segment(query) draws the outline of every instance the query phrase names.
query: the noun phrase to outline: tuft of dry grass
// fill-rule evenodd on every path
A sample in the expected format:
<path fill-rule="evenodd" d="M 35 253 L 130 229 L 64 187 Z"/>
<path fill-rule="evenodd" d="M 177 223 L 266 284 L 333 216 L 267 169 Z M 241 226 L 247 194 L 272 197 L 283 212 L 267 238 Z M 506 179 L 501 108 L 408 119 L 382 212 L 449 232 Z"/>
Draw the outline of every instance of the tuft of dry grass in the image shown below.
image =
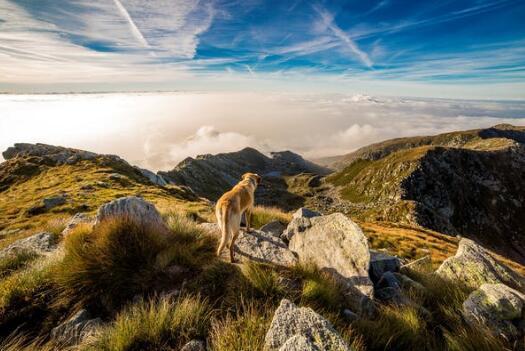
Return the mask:
<path fill-rule="evenodd" d="M 22 250 L 14 254 L 5 256 L 0 259 L 0 278 L 3 278 L 25 267 L 30 263 L 34 261 L 39 255 L 31 251 Z"/>
<path fill-rule="evenodd" d="M 270 266 L 254 262 L 247 262 L 242 265 L 241 270 L 245 278 L 250 285 L 256 292 L 260 296 L 270 299 L 278 299 L 284 296 L 286 288 L 279 274 L 274 270 Z"/>
<path fill-rule="evenodd" d="M 193 339 L 205 340 L 212 315 L 212 311 L 207 301 L 197 296 L 186 296 L 175 300 L 164 297 L 151 299 L 147 301 L 141 301 L 130 306 L 118 314 L 114 322 L 104 329 L 100 333 L 85 349 L 88 350 L 107 351 L 158 350 L 178 350 L 186 343 Z"/>
<path fill-rule="evenodd" d="M 291 219 L 291 214 L 284 211 L 276 207 L 255 206 L 252 212 L 251 217 L 251 226 L 257 229 L 270 222 L 275 221 L 279 221 L 285 225 L 289 223 Z"/>

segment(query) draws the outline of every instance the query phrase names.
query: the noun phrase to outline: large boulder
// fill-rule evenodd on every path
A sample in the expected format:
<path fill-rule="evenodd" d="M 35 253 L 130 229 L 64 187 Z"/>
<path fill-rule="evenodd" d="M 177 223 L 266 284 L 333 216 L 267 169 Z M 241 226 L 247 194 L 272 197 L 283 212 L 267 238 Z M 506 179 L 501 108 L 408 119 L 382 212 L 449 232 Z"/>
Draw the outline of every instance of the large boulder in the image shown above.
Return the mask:
<path fill-rule="evenodd" d="M 85 310 L 81 310 L 66 321 L 51 330 L 51 337 L 55 343 L 63 347 L 65 347 L 79 344 L 84 340 L 95 333 L 96 329 L 100 326 L 102 322 L 100 318 L 90 319 L 89 313 Z"/>
<path fill-rule="evenodd" d="M 46 232 L 42 232 L 26 238 L 15 241 L 4 249 L 0 251 L 0 258 L 5 257 L 11 255 L 15 255 L 22 252 L 29 252 L 37 254 L 48 254 L 54 251 L 57 247 L 57 242 L 56 238 L 53 234 Z"/>
<path fill-rule="evenodd" d="M 265 342 L 264 349 L 268 351 L 300 350 L 293 347 L 295 343 L 300 343 L 304 345 L 304 350 L 346 351 L 350 351 L 349 347 L 329 322 L 310 308 L 302 307 L 298 307 L 288 300 L 283 299 L 275 312 L 269 329 L 265 337 Z"/>
<path fill-rule="evenodd" d="M 234 246 L 234 250 L 236 254 L 236 258 L 244 262 L 248 261 L 252 261 L 264 263 L 270 263 L 282 266 L 292 266 L 298 261 L 294 254 L 280 238 L 275 237 L 271 234 L 258 230 L 253 230 L 249 233 L 243 230 L 241 230 Z M 198 226 L 220 237 L 220 233 L 216 223 L 203 223 Z"/>
<path fill-rule="evenodd" d="M 313 211 L 303 207 L 299 209 L 292 215 L 292 219 L 286 228 L 281 235 L 282 239 L 288 242 L 295 234 L 303 231 L 310 226 L 310 219 L 316 217 L 320 216 L 321 214 L 315 211 Z"/>
<path fill-rule="evenodd" d="M 471 293 L 464 303 L 462 312 L 467 322 L 475 326 L 479 323 L 487 327 L 487 330 L 498 336 L 502 336 L 509 340 L 513 340 L 519 337 L 523 332 L 519 330 L 516 326 L 523 322 L 525 318 L 525 295 L 503 284 L 483 284 L 480 288 Z"/>
<path fill-rule="evenodd" d="M 296 335 L 287 340 L 279 349 L 279 351 L 321 351 L 315 344 L 312 340 L 308 338 L 303 335 Z"/>
<path fill-rule="evenodd" d="M 330 215 L 314 217 L 309 219 L 311 225 L 293 236 L 289 244 L 289 248 L 298 254 L 299 260 L 306 262 L 313 262 L 320 268 L 331 273 L 343 283 L 369 297 L 372 295 L 373 287 L 368 274 L 370 255 L 367 239 L 357 224 L 341 213 L 335 213 Z"/>
<path fill-rule="evenodd" d="M 496 284 L 501 283 L 525 293 L 525 279 L 509 268 L 493 259 L 491 255 L 482 247 L 469 239 L 464 238 L 459 242 L 459 246 L 455 256 L 447 258 L 441 265 L 436 272 L 440 276 L 446 279 L 455 280 L 460 282 L 471 288 L 475 289 L 479 288 L 482 284 Z"/>
<path fill-rule="evenodd" d="M 131 196 L 120 198 L 103 205 L 99 208 L 96 216 L 95 225 L 106 219 L 118 217 L 128 218 L 139 224 L 155 227 L 162 231 L 167 232 L 168 230 L 161 216 L 153 204 L 150 203 L 139 197 Z"/>

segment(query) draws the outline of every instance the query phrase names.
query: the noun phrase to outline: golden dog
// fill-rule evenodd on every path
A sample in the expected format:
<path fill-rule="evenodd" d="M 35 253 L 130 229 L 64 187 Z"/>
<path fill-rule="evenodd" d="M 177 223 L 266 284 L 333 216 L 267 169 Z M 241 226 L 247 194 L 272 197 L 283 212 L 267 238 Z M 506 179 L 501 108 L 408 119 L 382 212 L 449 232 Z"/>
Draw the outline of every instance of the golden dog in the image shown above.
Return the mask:
<path fill-rule="evenodd" d="M 254 194 L 257 187 L 261 180 L 259 175 L 252 173 L 246 173 L 242 176 L 242 180 L 229 191 L 222 195 L 218 201 L 216 207 L 216 214 L 217 220 L 221 233 L 221 240 L 217 252 L 217 256 L 219 256 L 227 243 L 229 245 L 230 255 L 230 261 L 235 263 L 234 254 L 234 244 L 239 234 L 242 214 L 245 213 L 246 221 L 246 229 L 250 233 L 250 217 L 254 202 Z"/>

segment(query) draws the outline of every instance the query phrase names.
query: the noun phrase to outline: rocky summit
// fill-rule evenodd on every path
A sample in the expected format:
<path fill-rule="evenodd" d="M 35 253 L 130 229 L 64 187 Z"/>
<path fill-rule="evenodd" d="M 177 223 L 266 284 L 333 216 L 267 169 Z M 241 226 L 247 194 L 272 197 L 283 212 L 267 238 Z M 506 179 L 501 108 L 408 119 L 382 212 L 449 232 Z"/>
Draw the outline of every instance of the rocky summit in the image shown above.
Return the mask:
<path fill-rule="evenodd" d="M 17 144 L 4 152 L 5 161 L 0 166 L 0 350 L 213 350 L 298 351 L 437 350 L 525 351 L 525 271 L 523 249 L 525 167 L 524 128 L 501 125 L 486 129 L 388 141 L 359 150 L 331 172 L 288 151 L 265 155 L 250 147 L 237 152 L 188 158 L 168 172 L 154 172 L 131 165 L 120 157 L 43 144 Z M 238 259 L 231 264 L 228 249 L 219 257 L 215 254 L 221 234 L 214 213 L 214 200 L 249 170 L 263 175 L 251 216 L 252 230 L 247 231 L 243 224 L 235 242 L 228 241 Z"/>

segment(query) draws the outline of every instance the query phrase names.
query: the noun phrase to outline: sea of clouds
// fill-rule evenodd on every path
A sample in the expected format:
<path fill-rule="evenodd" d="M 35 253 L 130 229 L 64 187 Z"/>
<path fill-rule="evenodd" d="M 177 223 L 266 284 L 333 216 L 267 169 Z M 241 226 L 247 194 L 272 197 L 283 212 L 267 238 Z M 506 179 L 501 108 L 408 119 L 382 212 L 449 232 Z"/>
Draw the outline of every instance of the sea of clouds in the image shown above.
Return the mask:
<path fill-rule="evenodd" d="M 525 101 L 486 101 L 389 97 L 373 97 L 365 95 L 325 94 L 209 93 L 120 93 L 111 94 L 0 95 L 0 150 L 5 149 L 16 142 L 39 142 L 90 150 L 95 152 L 117 154 L 135 164 L 155 170 L 171 169 L 184 158 L 203 154 L 235 151 L 251 145 L 263 152 L 292 150 L 312 159 L 347 153 L 367 144 L 395 137 L 435 134 L 448 131 L 486 127 L 501 123 L 525 125 Z"/>

